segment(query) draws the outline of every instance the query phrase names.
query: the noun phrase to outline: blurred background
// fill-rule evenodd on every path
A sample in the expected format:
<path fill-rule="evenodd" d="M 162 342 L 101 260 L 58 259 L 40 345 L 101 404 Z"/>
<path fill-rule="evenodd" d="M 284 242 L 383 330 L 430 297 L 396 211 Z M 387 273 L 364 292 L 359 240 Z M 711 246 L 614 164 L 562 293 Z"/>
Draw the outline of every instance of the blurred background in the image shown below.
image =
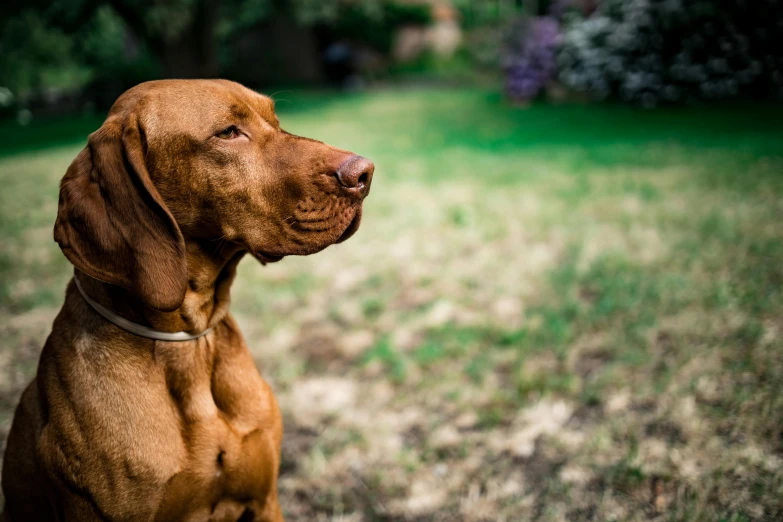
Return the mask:
<path fill-rule="evenodd" d="M 780 520 L 783 516 L 783 100 L 783 8 L 774 0 L 160 0 L 30 0 L 0 5 L 0 435 L 5 439 L 19 395 L 31 378 L 72 270 L 52 240 L 59 179 L 118 95 L 138 82 L 159 78 L 225 77 L 274 96 L 283 128 L 360 153 L 376 162 L 376 177 L 361 229 L 351 240 L 311 257 L 291 258 L 265 268 L 249 260 L 241 265 L 232 305 L 260 369 L 277 394 L 286 419 L 280 494 L 289 521 L 319 521 Z"/>

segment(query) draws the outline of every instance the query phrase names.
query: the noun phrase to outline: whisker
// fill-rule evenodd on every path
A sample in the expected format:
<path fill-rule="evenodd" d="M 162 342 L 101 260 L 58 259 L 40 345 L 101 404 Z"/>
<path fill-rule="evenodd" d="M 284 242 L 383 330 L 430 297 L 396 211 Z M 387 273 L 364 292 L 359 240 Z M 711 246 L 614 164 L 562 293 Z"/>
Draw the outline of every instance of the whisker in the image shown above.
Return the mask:
<path fill-rule="evenodd" d="M 226 238 L 226 233 L 224 235 L 216 239 L 210 241 L 219 241 L 218 245 L 215 248 L 210 255 L 210 261 L 217 255 L 218 257 L 222 253 L 222 249 L 228 241 Z"/>
<path fill-rule="evenodd" d="M 279 100 L 274 98 L 277 94 L 289 92 L 292 93 L 295 91 L 289 89 L 287 90 L 280 90 L 268 96 L 276 102 L 279 101 L 286 101 L 290 103 L 290 101 L 288 100 L 283 99 Z"/>
<path fill-rule="evenodd" d="M 228 240 L 226 240 L 220 245 L 219 250 L 219 256 L 222 255 L 222 251 L 225 246 L 228 242 Z"/>

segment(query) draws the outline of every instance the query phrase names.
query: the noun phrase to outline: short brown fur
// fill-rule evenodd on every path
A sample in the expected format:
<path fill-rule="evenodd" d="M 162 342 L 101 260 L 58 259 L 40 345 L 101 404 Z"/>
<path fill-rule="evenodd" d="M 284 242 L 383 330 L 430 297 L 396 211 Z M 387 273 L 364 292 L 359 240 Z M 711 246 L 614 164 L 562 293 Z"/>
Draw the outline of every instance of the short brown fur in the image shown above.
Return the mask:
<path fill-rule="evenodd" d="M 37 376 L 22 395 L 9 436 L 1 479 L 7 505 L 3 517 L 9 521 L 283 521 L 276 490 L 283 425 L 274 395 L 260 375 L 235 322 L 228 311 L 230 289 L 238 262 L 248 252 L 265 264 L 289 255 L 308 255 L 347 238 L 357 230 L 374 169 L 371 163 L 346 151 L 281 131 L 271 100 L 232 82 L 217 80 L 174 80 L 143 83 L 119 97 L 103 126 L 90 136 L 87 147 L 77 156 L 62 181 L 55 236 L 88 295 L 125 318 L 161 331 L 211 332 L 193 341 L 167 342 L 138 337 L 111 324 L 88 305 L 71 282 L 40 359 Z"/>

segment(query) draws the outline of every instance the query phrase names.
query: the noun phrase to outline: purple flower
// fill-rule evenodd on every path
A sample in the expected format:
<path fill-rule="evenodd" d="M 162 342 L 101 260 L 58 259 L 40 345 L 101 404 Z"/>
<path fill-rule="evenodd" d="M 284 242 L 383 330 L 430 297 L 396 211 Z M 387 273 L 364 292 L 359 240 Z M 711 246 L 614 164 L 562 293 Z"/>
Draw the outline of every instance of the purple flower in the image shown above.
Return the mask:
<path fill-rule="evenodd" d="M 529 100 L 536 96 L 555 74 L 557 50 L 560 39 L 560 24 L 555 18 L 547 16 L 527 19 L 514 26 L 508 51 L 504 66 L 506 77 L 505 85 L 507 95 L 513 100 Z"/>

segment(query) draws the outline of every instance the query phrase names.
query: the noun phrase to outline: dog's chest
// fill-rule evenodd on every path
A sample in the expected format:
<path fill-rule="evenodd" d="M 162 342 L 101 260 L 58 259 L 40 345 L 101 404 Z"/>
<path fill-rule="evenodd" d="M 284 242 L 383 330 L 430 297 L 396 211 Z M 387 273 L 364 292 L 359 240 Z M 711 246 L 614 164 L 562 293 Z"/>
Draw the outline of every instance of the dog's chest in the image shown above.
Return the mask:
<path fill-rule="evenodd" d="M 173 397 L 182 419 L 182 438 L 186 451 L 179 470 L 168 482 L 157 520 L 184 518 L 199 513 L 211 513 L 205 520 L 234 519 L 230 513 L 237 512 L 237 519 L 248 510 L 252 513 L 262 509 L 265 501 L 276 484 L 276 474 L 279 462 L 279 445 L 281 430 L 278 411 L 273 396 L 250 360 L 220 360 L 214 366 L 209 380 L 197 379 L 182 386 Z"/>
<path fill-rule="evenodd" d="M 107 358 L 94 338 L 84 338 L 70 345 L 45 347 L 39 371 L 43 399 L 49 406 L 49 418 L 41 432 L 37 450 L 46 468 L 77 491 L 86 492 L 104 518 L 114 520 L 142 520 L 203 522 L 212 521 L 255 520 L 255 513 L 264 512 L 276 487 L 282 424 L 275 399 L 268 385 L 263 380 L 236 329 L 221 328 L 213 339 L 194 347 L 166 343 L 152 354 L 135 348 Z M 51 353 L 59 350 L 70 357 L 51 357 Z M 65 374 L 68 387 L 61 385 Z"/>

